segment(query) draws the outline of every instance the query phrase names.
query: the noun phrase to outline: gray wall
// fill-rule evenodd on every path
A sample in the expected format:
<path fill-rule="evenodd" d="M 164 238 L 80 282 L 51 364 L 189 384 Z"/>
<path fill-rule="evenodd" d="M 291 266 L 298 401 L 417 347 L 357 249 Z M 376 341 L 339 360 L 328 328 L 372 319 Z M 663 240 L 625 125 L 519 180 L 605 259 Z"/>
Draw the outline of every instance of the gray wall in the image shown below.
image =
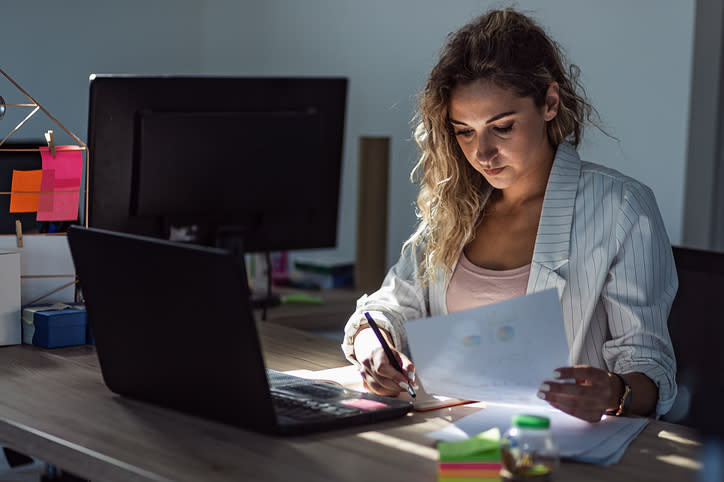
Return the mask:
<path fill-rule="evenodd" d="M 401 244 L 413 228 L 415 188 L 407 179 L 417 153 L 409 133 L 416 91 L 421 87 L 447 34 L 489 7 L 511 4 L 479 0 L 365 0 L 244 0 L 126 0 L 122 2 L 25 0 L 21 2 L 1 2 L 3 56 L 0 66 L 82 139 L 86 138 L 88 74 L 95 72 L 162 73 L 210 73 L 256 75 L 343 75 L 350 78 L 338 248 L 333 254 L 352 259 L 354 253 L 356 200 L 357 138 L 366 135 L 392 136 L 390 173 L 388 263 L 395 261 Z M 590 127 L 581 150 L 582 158 L 616 168 L 647 183 L 655 191 L 672 243 L 681 243 L 694 30 L 695 0 L 528 0 L 515 3 L 541 21 L 567 52 L 570 61 L 580 65 L 589 97 L 600 113 L 603 127 L 615 140 Z M 213 93 L 195 93 L 196 101 L 214 102 Z M 10 103 L 6 85 L 0 79 L 0 92 Z M 49 127 L 38 125 L 38 138 Z"/>
<path fill-rule="evenodd" d="M 691 247 L 724 251 L 724 202 L 724 192 L 716 188 L 724 183 L 724 140 L 721 135 L 724 121 L 724 98 L 721 94 L 722 84 L 722 58 L 724 14 L 724 0 L 707 0 L 697 2 L 696 13 L 689 124 L 689 135 L 686 171 L 685 197 L 682 234 L 682 244 Z"/>

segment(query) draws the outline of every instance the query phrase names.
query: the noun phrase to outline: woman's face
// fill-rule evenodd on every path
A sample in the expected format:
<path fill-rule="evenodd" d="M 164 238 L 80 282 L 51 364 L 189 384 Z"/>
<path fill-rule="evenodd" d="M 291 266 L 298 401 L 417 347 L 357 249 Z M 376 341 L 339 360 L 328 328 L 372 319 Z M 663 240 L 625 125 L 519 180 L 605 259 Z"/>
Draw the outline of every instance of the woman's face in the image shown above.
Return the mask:
<path fill-rule="evenodd" d="M 521 97 L 511 90 L 502 88 L 487 80 L 478 80 L 469 84 L 457 86 L 451 93 L 449 108 L 449 117 L 458 143 L 471 166 L 483 175 L 494 188 L 504 190 L 511 188 L 524 190 L 541 181 L 541 176 L 547 178 L 554 154 L 554 149 L 547 139 L 546 122 L 556 117 L 558 105 L 558 86 L 555 82 L 549 86 L 544 106 L 537 107 L 531 97 Z"/>

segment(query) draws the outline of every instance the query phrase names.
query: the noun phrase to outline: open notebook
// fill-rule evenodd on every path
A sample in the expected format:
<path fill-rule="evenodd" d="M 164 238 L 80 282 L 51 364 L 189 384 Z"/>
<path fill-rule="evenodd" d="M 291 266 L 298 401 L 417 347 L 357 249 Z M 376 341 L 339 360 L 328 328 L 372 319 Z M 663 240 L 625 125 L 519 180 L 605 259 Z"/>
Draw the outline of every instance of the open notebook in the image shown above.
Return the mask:
<path fill-rule="evenodd" d="M 312 381 L 265 369 L 259 340 L 249 301 L 249 291 L 242 257 L 236 257 L 223 250 L 182 244 L 97 229 L 74 227 L 67 232 L 72 255 L 82 289 L 104 381 L 110 390 L 121 395 L 244 428 L 267 433 L 289 434 L 332 429 L 399 417 L 413 409 L 410 402 L 351 390 L 325 383 Z"/>

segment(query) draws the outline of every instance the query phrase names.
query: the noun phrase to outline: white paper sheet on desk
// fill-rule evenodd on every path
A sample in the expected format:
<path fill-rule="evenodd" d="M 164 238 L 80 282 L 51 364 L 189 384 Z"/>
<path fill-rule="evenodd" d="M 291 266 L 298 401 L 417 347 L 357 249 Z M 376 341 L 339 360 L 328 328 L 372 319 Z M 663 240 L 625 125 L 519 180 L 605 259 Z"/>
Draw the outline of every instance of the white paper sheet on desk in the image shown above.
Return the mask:
<path fill-rule="evenodd" d="M 569 350 L 564 330 L 561 306 L 556 289 L 551 289 L 470 310 L 408 322 L 405 326 L 411 353 L 416 369 L 428 392 L 464 399 L 511 403 L 524 403 L 549 406 L 535 396 L 541 383 L 550 378 L 555 368 L 569 365 Z"/>
<path fill-rule="evenodd" d="M 525 405 L 521 406 L 497 404 L 488 404 L 484 409 L 461 419 L 443 429 L 427 434 L 427 436 L 438 440 L 451 441 L 462 440 L 497 426 L 503 432 L 509 428 L 513 415 L 521 413 L 542 415 L 551 419 L 551 430 L 560 452 L 561 456 L 584 462 L 606 465 L 618 462 L 630 442 L 644 429 L 648 422 L 647 418 L 605 417 L 600 423 L 591 423 L 578 419 L 553 408 Z"/>
<path fill-rule="evenodd" d="M 365 392 L 367 391 L 363 383 L 359 368 L 353 365 L 348 365 L 340 367 L 315 371 L 305 370 L 306 369 L 287 371 L 283 373 L 308 379 L 325 381 L 335 383 L 349 389 Z M 416 398 L 412 399 L 406 391 L 401 392 L 397 398 L 408 400 L 412 402 L 416 411 L 425 411 L 462 404 L 466 401 L 439 395 L 427 394 L 419 383 Z"/>

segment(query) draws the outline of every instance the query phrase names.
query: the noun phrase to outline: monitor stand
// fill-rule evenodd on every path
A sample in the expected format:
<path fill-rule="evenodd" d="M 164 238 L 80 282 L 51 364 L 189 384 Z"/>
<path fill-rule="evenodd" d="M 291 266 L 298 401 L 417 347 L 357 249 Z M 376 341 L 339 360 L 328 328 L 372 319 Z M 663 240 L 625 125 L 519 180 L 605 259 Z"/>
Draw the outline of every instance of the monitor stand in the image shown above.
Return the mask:
<path fill-rule="evenodd" d="M 272 292 L 271 258 L 270 254 L 267 250 L 264 254 L 267 267 L 266 274 L 266 289 L 261 293 L 255 293 L 249 286 L 249 293 L 251 308 L 255 310 L 262 309 L 262 320 L 266 320 L 266 309 L 278 306 L 282 303 L 280 296 Z M 223 228 L 217 230 L 215 238 L 216 247 L 229 250 L 233 256 L 237 259 L 243 270 L 246 270 L 244 243 L 243 231 L 232 228 Z"/>
<path fill-rule="evenodd" d="M 281 297 L 272 291 L 272 286 L 271 261 L 269 252 L 264 252 L 267 269 L 266 272 L 266 289 L 259 293 L 255 293 L 250 287 L 251 295 L 251 304 L 253 309 L 263 309 L 262 319 L 266 319 L 266 308 L 275 307 L 281 305 Z"/>

